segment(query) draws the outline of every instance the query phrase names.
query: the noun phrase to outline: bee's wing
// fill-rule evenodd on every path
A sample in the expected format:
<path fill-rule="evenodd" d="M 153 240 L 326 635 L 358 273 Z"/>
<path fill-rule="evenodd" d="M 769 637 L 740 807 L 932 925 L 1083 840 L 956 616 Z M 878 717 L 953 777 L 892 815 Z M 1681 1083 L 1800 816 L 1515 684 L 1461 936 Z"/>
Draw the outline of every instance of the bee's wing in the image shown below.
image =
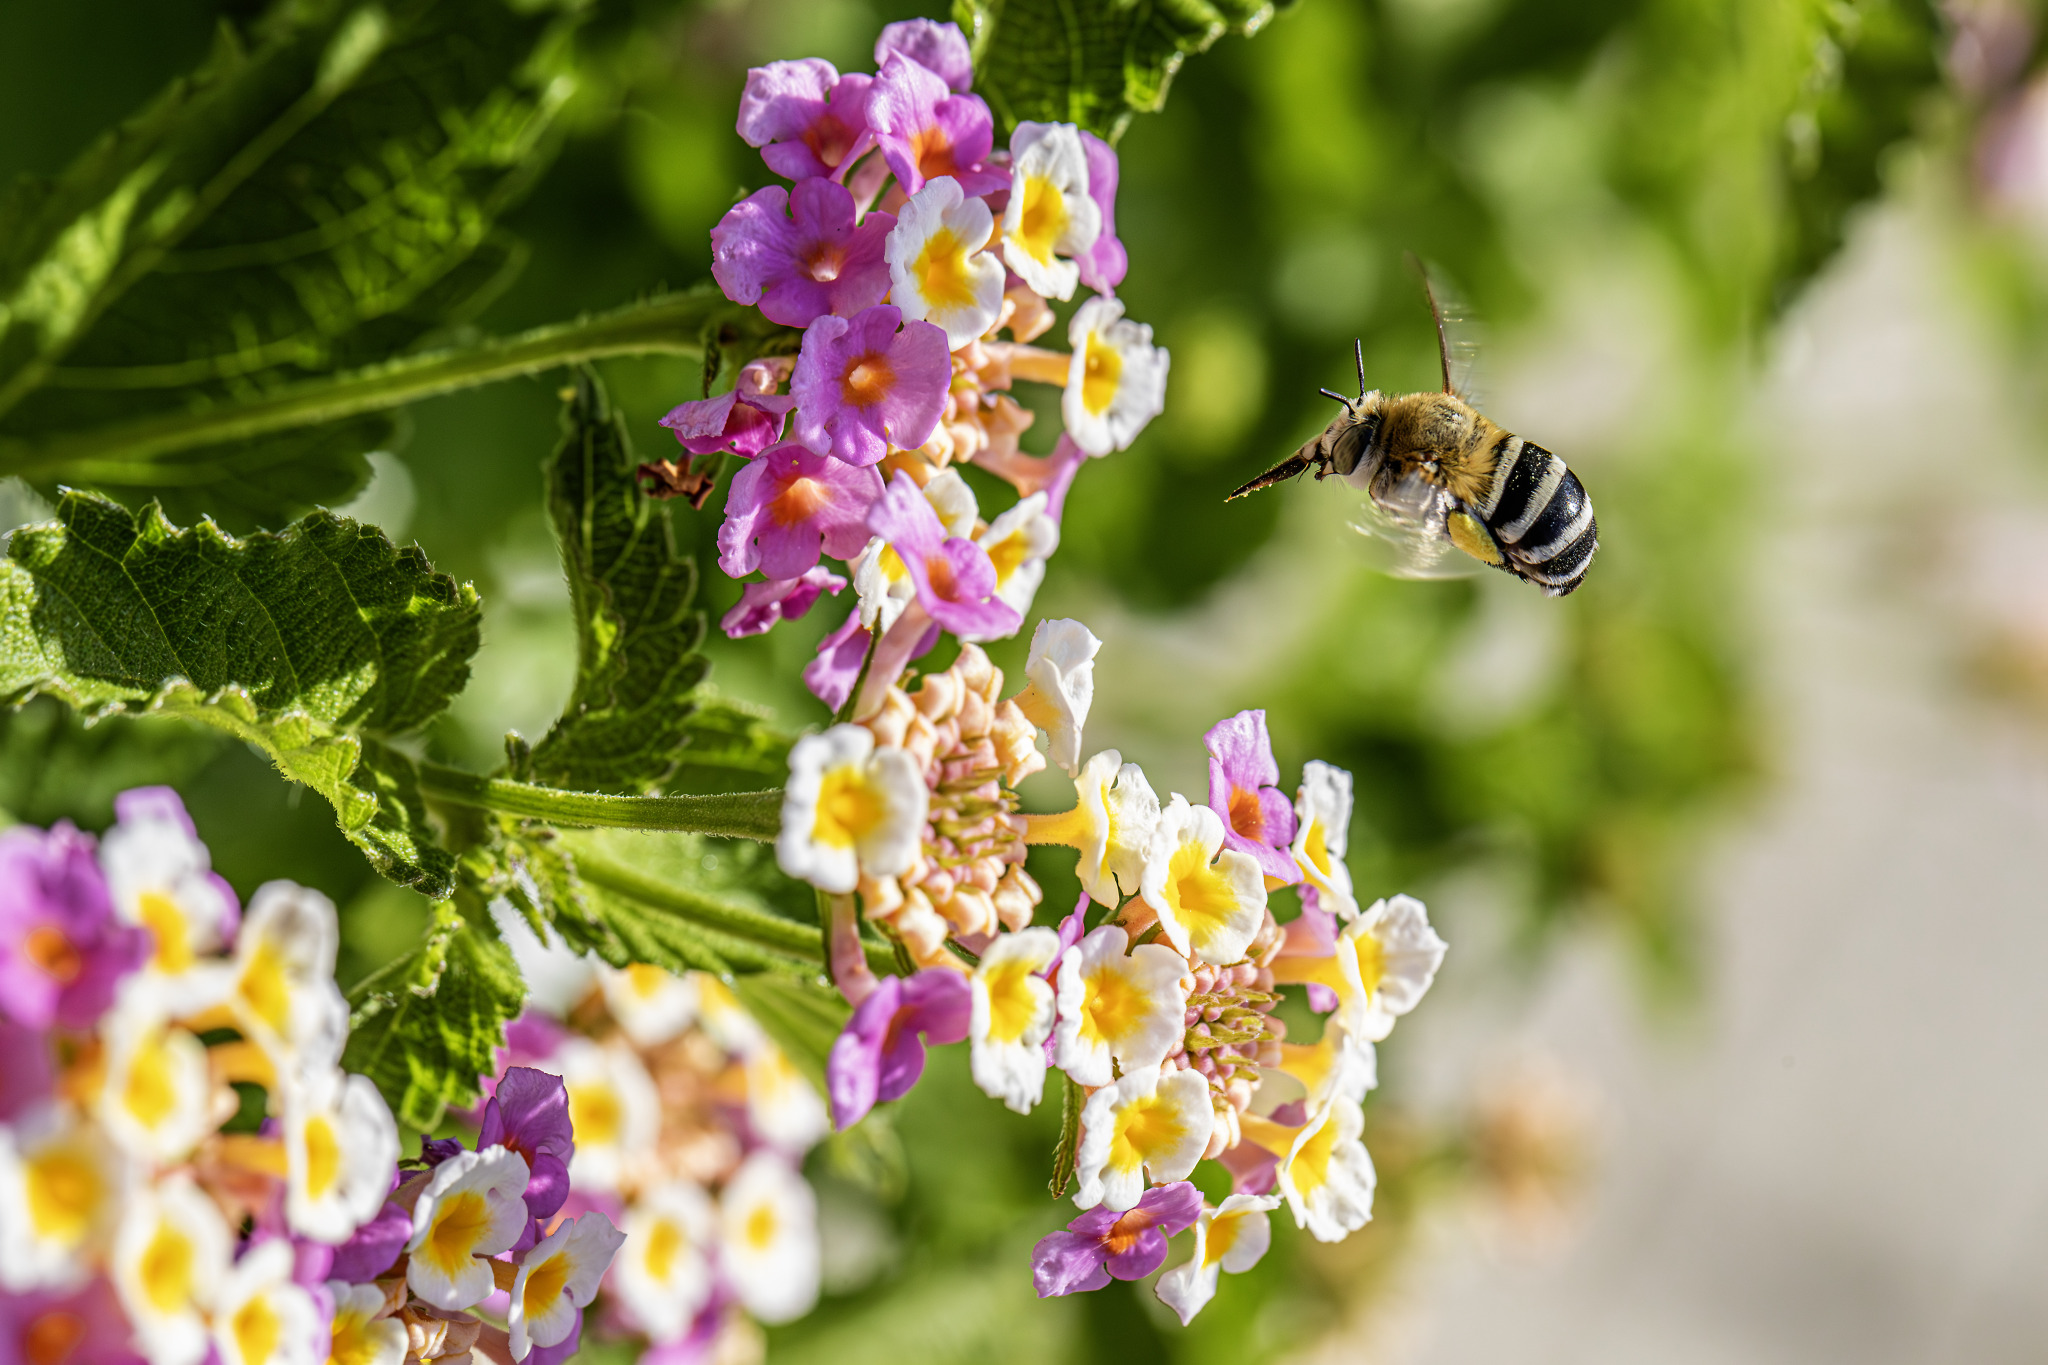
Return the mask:
<path fill-rule="evenodd" d="M 1415 473 L 1391 482 L 1376 481 L 1372 493 L 1365 498 L 1352 525 L 1366 540 L 1369 558 L 1376 568 L 1393 576 L 1411 579 L 1443 579 L 1469 577 L 1481 573 L 1486 566 L 1455 548 L 1444 529 L 1449 499 L 1445 491 Z"/>
<path fill-rule="evenodd" d="M 1420 277 L 1430 304 L 1438 339 L 1443 391 L 1456 395 L 1475 407 L 1483 406 L 1482 381 L 1479 359 L 1483 349 L 1484 329 L 1469 305 L 1440 268 L 1429 266 L 1411 253 L 1407 260 Z"/>

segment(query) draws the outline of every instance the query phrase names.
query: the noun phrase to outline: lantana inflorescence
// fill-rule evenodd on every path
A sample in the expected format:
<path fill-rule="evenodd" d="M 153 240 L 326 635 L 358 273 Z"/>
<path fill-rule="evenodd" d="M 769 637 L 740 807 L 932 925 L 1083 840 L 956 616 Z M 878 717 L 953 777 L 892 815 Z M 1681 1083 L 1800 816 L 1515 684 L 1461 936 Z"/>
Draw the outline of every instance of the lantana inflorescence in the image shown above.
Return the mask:
<path fill-rule="evenodd" d="M 1019 123 L 999 146 L 995 117 L 973 88 L 970 48 L 956 25 L 914 20 L 887 25 L 875 46 L 875 74 L 844 73 L 815 57 L 750 70 L 735 126 L 780 182 L 739 201 L 712 231 L 713 275 L 729 299 L 802 333 L 793 350 L 743 362 L 730 392 L 681 403 L 664 419 L 683 449 L 679 458 L 646 467 L 658 494 L 706 501 L 724 456 L 737 461 L 718 538 L 720 568 L 746 586 L 722 626 L 733 637 L 762 633 L 854 585 L 860 600 L 826 637 L 804 680 L 831 708 L 873 715 L 905 668 L 945 634 L 986 643 L 1022 628 L 1082 463 L 1124 449 L 1163 407 L 1169 357 L 1115 297 L 1128 257 L 1115 235 L 1116 151 L 1075 124 Z M 1019 381 L 1057 388 L 1064 426 L 1045 455 L 1021 449 L 1034 414 L 1012 396 Z M 955 471 L 972 463 L 1015 489 L 1015 501 L 984 515 Z M 1083 286 L 1065 352 L 1034 346 Z"/>
<path fill-rule="evenodd" d="M 553 1362 L 573 1354 L 582 1316 L 622 1239 L 606 1212 L 564 1207 L 576 1140 L 562 1080 L 515 1066 L 498 1077 L 475 1145 L 429 1140 L 419 1161 L 401 1161 L 398 1126 L 375 1085 L 340 1068 L 349 1011 L 332 978 L 339 936 L 334 907 L 319 893 L 283 880 L 262 885 L 245 908 L 219 876 L 175 792 L 145 787 L 116 798 L 117 823 L 97 842 L 67 825 L 0 833 L 0 1306 L 26 1358 L 162 1365 L 314 1365 L 331 1360 L 384 1364 L 461 1358 Z M 261 1102 L 251 1125 L 236 1085 Z"/>

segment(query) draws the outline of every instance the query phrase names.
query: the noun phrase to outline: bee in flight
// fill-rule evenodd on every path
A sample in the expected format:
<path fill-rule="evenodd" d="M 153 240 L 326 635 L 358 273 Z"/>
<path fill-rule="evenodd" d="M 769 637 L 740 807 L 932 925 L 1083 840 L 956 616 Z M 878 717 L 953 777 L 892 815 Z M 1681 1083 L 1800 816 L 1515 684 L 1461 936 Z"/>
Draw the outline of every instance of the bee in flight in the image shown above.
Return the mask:
<path fill-rule="evenodd" d="M 1327 389 L 1320 391 L 1345 407 L 1323 432 L 1283 462 L 1231 493 L 1230 500 L 1314 470 L 1318 481 L 1333 473 L 1368 495 L 1357 530 L 1393 545 L 1400 561 L 1394 572 L 1403 577 L 1449 577 L 1490 565 L 1541 587 L 1548 596 L 1564 597 L 1581 585 L 1598 544 L 1598 527 L 1588 495 L 1578 478 L 1553 453 L 1498 426 L 1478 411 L 1454 382 L 1452 336 L 1437 288 L 1423 276 L 1436 325 L 1443 379 L 1443 391 L 1392 396 L 1366 390 L 1362 341 L 1356 350 L 1360 395 L 1355 401 Z M 1454 548 L 1470 560 L 1452 558 Z"/>

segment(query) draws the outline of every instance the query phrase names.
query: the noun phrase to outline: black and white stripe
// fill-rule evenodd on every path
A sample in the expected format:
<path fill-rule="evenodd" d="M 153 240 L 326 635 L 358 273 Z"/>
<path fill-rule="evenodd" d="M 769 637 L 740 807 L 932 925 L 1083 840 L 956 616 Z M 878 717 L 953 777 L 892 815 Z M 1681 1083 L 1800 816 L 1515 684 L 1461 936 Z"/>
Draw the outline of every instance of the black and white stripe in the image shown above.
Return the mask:
<path fill-rule="evenodd" d="M 1543 587 L 1548 596 L 1564 596 L 1580 585 L 1598 543 L 1598 527 L 1589 498 L 1578 478 L 1551 452 L 1517 436 L 1506 435 L 1495 445 L 1496 467 L 1494 480 L 1485 498 L 1475 508 L 1501 545 L 1513 573 Z"/>

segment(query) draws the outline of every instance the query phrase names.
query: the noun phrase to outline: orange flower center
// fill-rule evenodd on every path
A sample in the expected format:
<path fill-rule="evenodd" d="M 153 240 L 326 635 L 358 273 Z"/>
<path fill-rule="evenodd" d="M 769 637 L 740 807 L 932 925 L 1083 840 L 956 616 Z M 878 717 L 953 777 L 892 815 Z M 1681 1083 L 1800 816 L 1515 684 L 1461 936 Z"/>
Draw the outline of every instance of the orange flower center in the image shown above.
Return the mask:
<path fill-rule="evenodd" d="M 815 282 L 825 283 L 836 280 L 844 267 L 844 253 L 836 244 L 826 243 L 818 246 L 806 257 L 805 264 L 808 273 Z"/>
<path fill-rule="evenodd" d="M 940 552 L 929 556 L 926 563 L 927 575 L 933 592 L 942 599 L 951 600 L 956 589 L 956 579 L 952 561 Z"/>
<path fill-rule="evenodd" d="M 1231 826 L 1238 834 L 1256 841 L 1263 841 L 1263 812 L 1257 792 L 1233 785 L 1228 803 L 1228 813 Z"/>
<path fill-rule="evenodd" d="M 1112 1255 L 1120 1255 L 1130 1250 L 1144 1231 L 1151 1227 L 1156 1220 L 1153 1212 L 1135 1207 L 1114 1222 L 1103 1240 L 1104 1247 Z"/>
<path fill-rule="evenodd" d="M 83 966 L 82 955 L 61 931 L 50 925 L 39 925 L 26 935 L 23 947 L 26 956 L 45 974 L 61 984 L 69 984 L 79 975 Z"/>
<path fill-rule="evenodd" d="M 870 353 L 861 357 L 845 370 L 842 380 L 842 397 L 844 402 L 855 407 L 873 406 L 886 397 L 894 383 L 893 371 L 883 356 Z"/>
<path fill-rule="evenodd" d="M 836 167 L 850 149 L 852 141 L 851 131 L 838 118 L 829 116 L 816 121 L 802 134 L 802 140 L 826 167 Z"/>
<path fill-rule="evenodd" d="M 798 477 L 790 482 L 768 507 L 769 516 L 778 526 L 787 527 L 808 521 L 828 500 L 828 491 L 822 482 L 806 477 Z"/>
<path fill-rule="evenodd" d="M 85 1325 L 79 1315 L 61 1310 L 51 1310 L 33 1319 L 22 1333 L 20 1341 L 23 1357 L 29 1365 L 60 1365 L 69 1359 L 85 1334 Z"/>
<path fill-rule="evenodd" d="M 911 149 L 921 175 L 927 179 L 945 176 L 958 176 L 953 147 L 943 130 L 937 124 L 917 131 L 910 140 Z"/>

